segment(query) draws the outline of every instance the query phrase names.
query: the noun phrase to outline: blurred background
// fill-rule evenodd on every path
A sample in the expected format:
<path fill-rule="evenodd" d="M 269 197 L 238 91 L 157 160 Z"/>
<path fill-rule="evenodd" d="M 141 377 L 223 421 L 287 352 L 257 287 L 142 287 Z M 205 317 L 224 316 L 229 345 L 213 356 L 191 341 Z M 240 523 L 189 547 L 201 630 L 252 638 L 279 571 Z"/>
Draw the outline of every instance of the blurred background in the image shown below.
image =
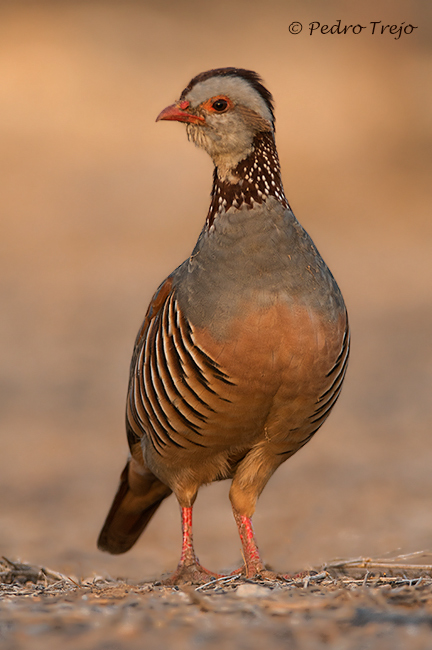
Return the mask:
<path fill-rule="evenodd" d="M 185 2 L 80 0 L 43 2 L 0 2 L 0 302 L 0 555 L 44 565 L 76 576 L 109 575 L 143 581 L 175 567 L 180 553 L 180 520 L 175 498 L 165 501 L 136 547 L 125 556 L 111 557 L 96 550 L 96 539 L 114 493 L 127 453 L 123 416 L 131 348 L 151 295 L 162 279 L 190 253 L 207 213 L 213 165 L 207 155 L 187 142 L 183 124 L 154 123 L 159 111 L 177 98 L 192 76 L 206 69 L 230 65 L 257 70 L 275 97 L 278 146 L 287 198 L 338 280 L 348 305 L 352 329 L 352 356 L 344 390 L 334 412 L 310 444 L 276 472 L 259 502 L 254 524 L 265 560 L 279 571 L 301 570 L 337 557 L 378 556 L 432 548 L 432 315 L 431 122 L 432 4 L 419 0 L 380 0 L 357 3 L 315 0 Z M 228 482 L 203 488 L 196 504 L 196 549 L 203 564 L 214 570 L 233 569 L 242 559 L 228 497 Z M 308 34 L 308 22 L 333 25 L 337 22 L 369 26 L 358 35 Z M 419 26 L 411 35 L 371 34 L 370 21 Z M 294 20 L 304 23 L 303 32 L 293 36 L 287 28 Z"/>

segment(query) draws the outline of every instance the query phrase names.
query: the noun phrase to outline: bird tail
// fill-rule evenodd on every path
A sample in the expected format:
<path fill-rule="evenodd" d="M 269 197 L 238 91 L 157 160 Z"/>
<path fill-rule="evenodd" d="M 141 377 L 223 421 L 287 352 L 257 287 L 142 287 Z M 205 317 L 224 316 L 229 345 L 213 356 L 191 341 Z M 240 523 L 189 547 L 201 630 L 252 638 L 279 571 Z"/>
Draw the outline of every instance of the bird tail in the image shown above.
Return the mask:
<path fill-rule="evenodd" d="M 129 550 L 137 540 L 164 499 L 171 494 L 171 489 L 154 476 L 148 469 L 143 467 L 132 457 L 127 463 L 121 475 L 119 487 L 98 539 L 97 545 L 100 550 L 115 554 L 120 554 Z"/>

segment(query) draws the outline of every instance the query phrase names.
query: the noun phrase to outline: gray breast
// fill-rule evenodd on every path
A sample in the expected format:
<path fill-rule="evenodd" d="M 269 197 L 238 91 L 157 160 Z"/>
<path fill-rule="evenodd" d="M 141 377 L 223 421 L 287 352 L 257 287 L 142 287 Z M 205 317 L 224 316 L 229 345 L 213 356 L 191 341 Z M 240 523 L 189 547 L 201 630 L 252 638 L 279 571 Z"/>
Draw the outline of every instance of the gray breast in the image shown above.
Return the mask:
<path fill-rule="evenodd" d="M 290 210 L 284 209 L 275 199 L 271 198 L 264 203 L 251 209 L 245 208 L 241 209 L 232 208 L 226 213 L 219 215 L 210 231 L 204 229 L 190 258 L 177 269 L 174 278 L 179 305 L 186 318 L 197 327 L 209 327 L 218 339 L 234 317 L 241 317 L 242 310 L 254 308 L 261 309 L 281 301 L 293 306 L 298 304 L 323 313 L 326 320 L 336 320 L 345 308 L 339 288 L 308 234 L 300 225 Z"/>

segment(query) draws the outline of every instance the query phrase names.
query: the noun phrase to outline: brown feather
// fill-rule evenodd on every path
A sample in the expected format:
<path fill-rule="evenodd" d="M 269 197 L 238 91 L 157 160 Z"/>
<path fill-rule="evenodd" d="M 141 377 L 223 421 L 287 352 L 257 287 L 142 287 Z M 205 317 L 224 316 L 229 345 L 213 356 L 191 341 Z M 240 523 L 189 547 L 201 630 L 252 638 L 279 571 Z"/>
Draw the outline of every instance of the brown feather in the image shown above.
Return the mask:
<path fill-rule="evenodd" d="M 140 467 L 135 459 L 131 458 L 127 463 L 121 475 L 120 484 L 117 492 L 98 539 L 98 549 L 114 554 L 122 554 L 131 548 L 141 534 L 164 499 L 171 494 L 171 490 L 161 482 L 150 472 Z"/>

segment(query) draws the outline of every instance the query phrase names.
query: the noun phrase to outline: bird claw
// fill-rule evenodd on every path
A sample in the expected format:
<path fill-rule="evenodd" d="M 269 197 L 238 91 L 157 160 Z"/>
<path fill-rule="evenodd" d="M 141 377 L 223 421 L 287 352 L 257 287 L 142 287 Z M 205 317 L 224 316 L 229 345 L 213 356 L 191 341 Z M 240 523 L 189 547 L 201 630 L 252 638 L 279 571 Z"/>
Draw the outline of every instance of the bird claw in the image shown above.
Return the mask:
<path fill-rule="evenodd" d="M 217 579 L 223 577 L 219 574 L 210 571 L 201 566 L 197 561 L 189 564 L 180 564 L 174 572 L 166 578 L 161 581 L 161 584 L 166 586 L 173 585 L 198 584 L 207 583 L 213 578 Z"/>
<path fill-rule="evenodd" d="M 250 567 L 248 571 L 245 565 L 239 569 L 234 570 L 230 575 L 235 576 L 242 577 L 247 580 L 257 580 L 280 581 L 287 581 L 292 580 L 292 576 L 288 574 L 281 574 L 266 568 L 262 565 L 260 566 Z"/>

